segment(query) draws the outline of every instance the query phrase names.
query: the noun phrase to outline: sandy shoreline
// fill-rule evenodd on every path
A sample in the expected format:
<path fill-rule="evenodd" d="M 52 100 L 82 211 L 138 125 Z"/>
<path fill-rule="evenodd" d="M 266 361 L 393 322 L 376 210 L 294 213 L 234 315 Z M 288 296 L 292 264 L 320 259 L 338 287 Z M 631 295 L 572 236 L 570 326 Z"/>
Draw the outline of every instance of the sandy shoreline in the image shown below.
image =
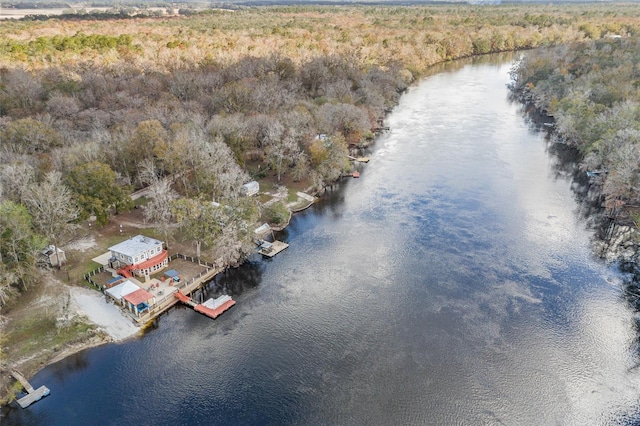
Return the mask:
<path fill-rule="evenodd" d="M 122 313 L 120 309 L 112 303 L 108 303 L 106 297 L 97 291 L 86 288 L 78 287 L 70 287 L 71 300 L 77 312 L 87 317 L 89 321 L 97 325 L 99 329 L 109 336 L 114 342 L 118 342 L 133 336 L 139 333 L 141 329 Z"/>
<path fill-rule="evenodd" d="M 105 344 L 123 341 L 139 334 L 142 330 L 130 320 L 123 315 L 120 309 L 111 303 L 107 303 L 105 296 L 91 289 L 79 287 L 68 287 L 74 309 L 77 313 L 86 317 L 89 322 L 95 324 L 102 333 L 88 340 L 72 345 L 66 347 L 59 351 L 57 355 L 49 360 L 42 368 L 60 361 L 78 352 Z"/>
<path fill-rule="evenodd" d="M 88 339 L 51 350 L 46 349 L 5 366 L 7 370 L 26 368 L 22 370 L 29 379 L 41 370 L 46 367 L 84 350 L 105 344 L 123 341 L 141 334 L 142 329 L 133 323 L 131 319 L 125 316 L 116 305 L 107 302 L 105 296 L 99 292 L 85 287 L 69 286 L 55 280 L 56 285 L 63 289 L 62 293 L 67 295 L 72 315 L 83 317 L 82 321 L 96 325 L 96 331 Z M 29 367 L 27 366 L 33 356 L 45 358 L 36 366 Z M 8 387 L 3 390 L 2 399 L 9 397 Z M 4 404 L 12 400 L 11 399 L 1 402 Z M 51 299 L 47 299 L 47 303 L 51 303 Z M 63 301 L 66 296 L 58 299 Z M 2 386 L 8 386 L 3 382 Z"/>

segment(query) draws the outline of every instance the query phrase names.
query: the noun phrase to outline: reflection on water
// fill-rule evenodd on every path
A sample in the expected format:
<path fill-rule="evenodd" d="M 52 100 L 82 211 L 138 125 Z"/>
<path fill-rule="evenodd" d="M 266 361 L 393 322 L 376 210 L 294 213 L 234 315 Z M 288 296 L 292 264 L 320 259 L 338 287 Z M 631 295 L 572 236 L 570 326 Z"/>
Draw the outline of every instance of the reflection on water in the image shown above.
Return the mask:
<path fill-rule="evenodd" d="M 623 295 L 621 275 L 592 258 L 589 229 L 574 191 L 572 154 L 545 141 L 545 132 L 528 123 L 524 109 L 510 100 L 506 88 L 510 62 L 496 57 L 444 67 L 407 92 L 387 121 L 392 130 L 379 139 L 360 178 L 329 191 L 324 201 L 295 217 L 290 227 L 278 236 L 291 244 L 288 250 L 268 261 L 256 257 L 245 266 L 225 272 L 202 290 L 201 299 L 229 292 L 238 305 L 215 321 L 186 309 L 172 309 L 145 338 L 84 352 L 85 368 L 74 371 L 67 360 L 45 369 L 32 380 L 52 388 L 52 395 L 25 411 L 5 410 L 7 424 L 470 424 L 632 424 L 638 413 L 637 315 Z"/>

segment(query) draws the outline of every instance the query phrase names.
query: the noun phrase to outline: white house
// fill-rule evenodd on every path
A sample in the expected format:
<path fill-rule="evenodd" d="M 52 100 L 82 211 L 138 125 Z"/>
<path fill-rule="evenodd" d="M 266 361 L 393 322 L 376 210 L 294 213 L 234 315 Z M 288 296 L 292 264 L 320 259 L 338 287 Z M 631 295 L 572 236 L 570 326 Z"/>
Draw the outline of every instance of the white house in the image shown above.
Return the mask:
<path fill-rule="evenodd" d="M 164 250 L 162 241 L 141 235 L 137 235 L 114 246 L 110 247 L 111 257 L 109 261 L 112 268 L 117 269 L 120 274 L 126 277 L 133 275 L 141 276 L 147 276 L 160 270 L 168 265 L 168 252 Z"/>

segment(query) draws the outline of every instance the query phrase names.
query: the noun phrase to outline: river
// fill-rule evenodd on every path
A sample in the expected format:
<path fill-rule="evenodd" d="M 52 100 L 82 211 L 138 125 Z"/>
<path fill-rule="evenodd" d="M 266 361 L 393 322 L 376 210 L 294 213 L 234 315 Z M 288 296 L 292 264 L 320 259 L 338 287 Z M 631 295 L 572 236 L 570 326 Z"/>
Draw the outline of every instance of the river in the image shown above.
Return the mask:
<path fill-rule="evenodd" d="M 386 120 L 392 130 L 377 139 L 369 164 L 361 166 L 361 178 L 346 181 L 309 210 L 297 215 L 281 236 L 291 247 L 271 260 L 257 259 L 219 277 L 206 288 L 207 295 L 229 292 L 238 304 L 215 321 L 184 308 L 175 308 L 161 318 L 142 338 L 87 350 L 42 370 L 30 382 L 51 388 L 51 395 L 25 410 L 5 409 L 2 425 L 245 424 L 451 425 L 455 424 L 562 425 L 635 424 L 640 414 L 636 314 L 622 297 L 622 276 L 592 256 L 592 233 L 572 187 L 573 164 L 556 156 L 544 130 L 534 126 L 518 103 L 509 100 L 507 86 L 512 58 L 489 57 L 447 65 L 409 90 Z"/>

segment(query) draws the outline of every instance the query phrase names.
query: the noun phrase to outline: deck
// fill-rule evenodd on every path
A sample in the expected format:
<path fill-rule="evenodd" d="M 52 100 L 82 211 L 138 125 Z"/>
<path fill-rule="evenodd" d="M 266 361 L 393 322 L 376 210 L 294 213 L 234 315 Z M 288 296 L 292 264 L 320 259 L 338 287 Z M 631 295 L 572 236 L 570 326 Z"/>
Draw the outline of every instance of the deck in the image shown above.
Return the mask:
<path fill-rule="evenodd" d="M 258 252 L 262 255 L 271 258 L 273 257 L 290 246 L 288 244 L 281 241 L 275 240 L 271 245 L 271 246 L 267 248 L 263 248 Z"/>
<path fill-rule="evenodd" d="M 43 397 L 49 395 L 50 391 L 47 387 L 43 385 L 39 388 L 29 393 L 25 396 L 17 400 L 17 402 L 21 408 L 25 408 L 35 402 L 39 401 Z"/>
<path fill-rule="evenodd" d="M 178 303 L 179 301 L 176 295 L 178 289 L 184 295 L 190 294 L 216 275 L 225 269 L 221 267 L 215 268 L 207 268 L 204 272 L 188 281 L 173 284 L 170 291 L 163 288 L 163 294 L 156 294 L 157 300 L 155 305 L 151 306 L 148 312 L 143 315 L 132 317 L 138 324 L 145 324 L 152 320 Z"/>

